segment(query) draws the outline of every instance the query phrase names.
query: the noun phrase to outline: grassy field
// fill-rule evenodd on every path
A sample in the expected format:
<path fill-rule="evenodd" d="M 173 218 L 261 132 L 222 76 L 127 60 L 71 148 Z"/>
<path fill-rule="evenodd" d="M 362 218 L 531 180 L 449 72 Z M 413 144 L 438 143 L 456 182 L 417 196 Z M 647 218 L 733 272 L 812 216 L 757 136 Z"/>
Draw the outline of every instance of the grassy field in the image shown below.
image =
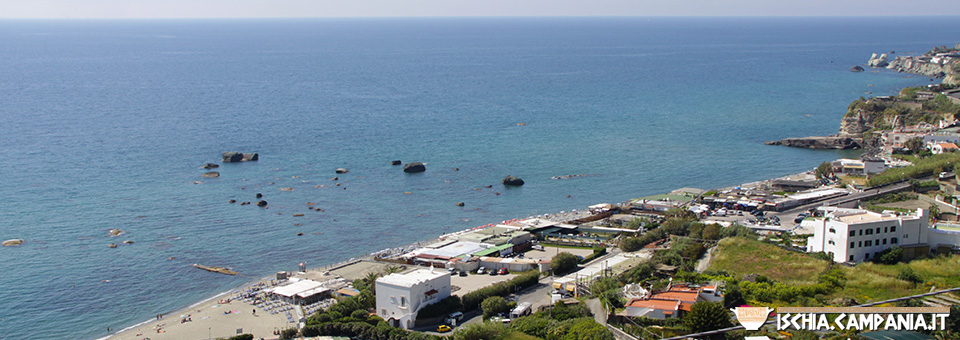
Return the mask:
<path fill-rule="evenodd" d="M 852 298 L 861 303 L 883 300 L 928 292 L 931 288 L 942 289 L 960 287 L 960 276 L 957 268 L 960 268 L 960 255 L 924 259 L 893 265 L 882 265 L 870 263 L 862 263 L 854 267 L 839 266 L 847 279 L 843 289 L 834 292 L 829 298 L 843 297 Z M 754 240 L 742 238 L 729 238 L 721 241 L 708 269 L 716 271 L 726 271 L 738 279 L 747 274 L 760 274 L 777 281 L 792 285 L 816 284 L 818 276 L 827 266 L 827 261 L 816 259 L 807 255 L 793 252 Z M 925 281 L 921 284 L 916 284 L 896 278 L 902 270 L 909 267 Z"/>
<path fill-rule="evenodd" d="M 774 280 L 793 285 L 816 284 L 818 276 L 827 266 L 827 262 L 806 255 L 785 250 L 776 246 L 739 237 L 722 239 L 709 265 L 708 270 L 718 271 L 722 270 L 739 279 L 748 274 L 758 274 L 766 276 Z"/>

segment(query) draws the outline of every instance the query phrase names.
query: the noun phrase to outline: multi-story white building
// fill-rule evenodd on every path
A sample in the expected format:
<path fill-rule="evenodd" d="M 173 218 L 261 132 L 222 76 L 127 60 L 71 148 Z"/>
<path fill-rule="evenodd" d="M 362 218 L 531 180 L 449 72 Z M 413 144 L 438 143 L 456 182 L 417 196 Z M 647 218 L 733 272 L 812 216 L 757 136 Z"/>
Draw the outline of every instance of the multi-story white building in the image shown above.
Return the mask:
<path fill-rule="evenodd" d="M 871 259 L 883 250 L 896 246 L 914 250 L 909 253 L 919 256 L 925 255 L 929 250 L 928 242 L 929 220 L 926 209 L 919 209 L 913 214 L 901 216 L 890 214 L 882 214 L 860 209 L 848 209 L 832 207 L 817 208 L 824 212 L 824 218 L 819 218 L 814 221 L 814 235 L 807 239 L 807 252 L 825 252 L 832 255 L 835 262 L 860 262 Z"/>
<path fill-rule="evenodd" d="M 391 274 L 376 280 L 376 302 L 377 314 L 393 326 L 408 329 L 415 327 L 416 316 L 420 309 L 450 296 L 451 290 L 450 272 L 443 270 L 435 270 L 420 269 L 415 271 L 403 274 Z"/>

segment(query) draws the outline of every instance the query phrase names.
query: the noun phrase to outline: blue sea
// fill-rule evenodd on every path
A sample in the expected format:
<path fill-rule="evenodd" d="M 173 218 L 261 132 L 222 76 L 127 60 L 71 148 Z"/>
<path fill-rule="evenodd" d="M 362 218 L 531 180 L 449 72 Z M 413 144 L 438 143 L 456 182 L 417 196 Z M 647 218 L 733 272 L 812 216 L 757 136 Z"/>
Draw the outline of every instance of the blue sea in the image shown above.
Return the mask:
<path fill-rule="evenodd" d="M 300 261 L 314 267 L 488 223 L 662 193 L 681 187 L 716 188 L 805 171 L 825 161 L 857 153 L 765 146 L 762 141 L 836 133 L 847 104 L 861 96 L 894 94 L 902 86 L 932 83 L 928 78 L 886 72 L 848 72 L 876 52 L 921 53 L 935 46 L 957 44 L 957 17 L 883 18 L 497 18 L 244 20 L 2 20 L 0 28 L 0 240 L 23 238 L 23 246 L 0 248 L 0 339 L 92 339 L 179 308 L 280 270 L 294 270 Z M 222 165 L 219 178 L 202 178 L 204 162 L 218 162 L 223 151 L 258 152 L 261 161 Z M 243 274 L 234 278 L 190 268 L 192 263 L 227 266 Z M 426 162 L 426 173 L 404 174 L 391 160 Z M 509 174 L 526 180 L 522 188 L 503 188 L 498 181 Z M 255 202 L 261 192 L 269 208 L 226 203 L 230 200 Z M 108 237 L 114 227 L 126 231 L 121 237 Z M 590 174 L 561 181 L 551 176 Z M 112 250 L 107 244 L 133 240 Z M 308 201 L 324 211 L 308 210 Z"/>

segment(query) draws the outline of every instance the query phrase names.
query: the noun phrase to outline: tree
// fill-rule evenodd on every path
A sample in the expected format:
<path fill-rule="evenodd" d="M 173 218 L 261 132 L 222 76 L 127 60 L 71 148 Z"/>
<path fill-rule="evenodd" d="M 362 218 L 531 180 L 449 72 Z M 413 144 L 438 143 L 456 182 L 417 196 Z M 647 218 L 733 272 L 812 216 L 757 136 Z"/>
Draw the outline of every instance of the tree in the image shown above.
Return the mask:
<path fill-rule="evenodd" d="M 619 246 L 624 252 L 632 252 L 640 249 L 644 246 L 637 237 L 626 237 L 622 239 L 621 238 Z"/>
<path fill-rule="evenodd" d="M 295 328 L 289 328 L 281 331 L 281 334 L 280 339 L 291 339 L 295 338 L 298 334 L 299 333 L 297 329 Z"/>
<path fill-rule="evenodd" d="M 727 289 L 723 297 L 723 305 L 727 308 L 735 308 L 746 303 L 742 293 L 740 290 L 739 285 L 735 284 L 731 284 Z"/>
<path fill-rule="evenodd" d="M 926 145 L 921 137 L 917 137 L 907 140 L 903 145 L 913 153 L 917 154 L 926 149 Z"/>
<path fill-rule="evenodd" d="M 481 323 L 472 323 L 459 328 L 453 335 L 453 340 L 497 340 L 502 338 L 507 333 L 505 327 L 500 323 L 483 322 Z"/>
<path fill-rule="evenodd" d="M 905 267 L 899 273 L 896 278 L 901 280 L 910 282 L 915 284 L 922 283 L 923 279 L 919 275 L 915 273 L 913 269 L 909 267 Z"/>
<path fill-rule="evenodd" d="M 251 334 L 243 334 L 239 335 L 228 338 L 228 340 L 253 340 L 254 338 L 255 337 Z"/>
<path fill-rule="evenodd" d="M 702 332 L 729 327 L 731 326 L 730 317 L 729 312 L 718 302 L 701 301 L 694 303 L 691 307 L 691 311 L 684 317 L 683 322 L 686 327 L 692 332 Z"/>
<path fill-rule="evenodd" d="M 828 162 L 822 162 L 815 170 L 815 175 L 817 179 L 822 179 L 826 177 L 829 177 L 829 175 L 832 175 L 833 171 L 832 165 Z"/>
<path fill-rule="evenodd" d="M 481 307 L 483 311 L 483 318 L 486 319 L 492 316 L 502 313 L 509 312 L 509 307 L 507 301 L 503 297 L 497 296 L 492 296 L 482 300 Z"/>
<path fill-rule="evenodd" d="M 577 267 L 578 259 L 575 255 L 570 253 L 564 252 L 556 255 L 552 258 L 550 266 L 552 272 L 556 275 L 565 273 Z"/>
<path fill-rule="evenodd" d="M 705 227 L 702 233 L 702 238 L 710 240 L 718 240 L 720 237 L 720 232 L 723 228 L 718 224 L 714 223 L 706 226 Z"/>
<path fill-rule="evenodd" d="M 876 255 L 873 259 L 873 262 L 881 264 L 886 264 L 890 265 L 895 264 L 901 261 L 903 253 L 903 249 L 898 246 L 894 246 L 896 247 L 889 248 L 878 253 Z"/>

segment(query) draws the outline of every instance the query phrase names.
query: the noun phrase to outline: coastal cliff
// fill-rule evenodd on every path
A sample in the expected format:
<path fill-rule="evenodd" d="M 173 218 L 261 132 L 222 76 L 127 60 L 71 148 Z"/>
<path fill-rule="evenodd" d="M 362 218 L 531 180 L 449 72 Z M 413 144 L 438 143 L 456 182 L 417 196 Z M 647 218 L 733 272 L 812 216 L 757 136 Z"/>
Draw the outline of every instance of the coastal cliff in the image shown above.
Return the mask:
<path fill-rule="evenodd" d="M 788 138 L 777 141 L 769 141 L 764 143 L 768 145 L 780 145 L 792 147 L 815 149 L 842 149 L 842 150 L 862 148 L 863 139 L 858 138 L 835 136 L 810 136 L 812 137 L 792 138 Z"/>
<path fill-rule="evenodd" d="M 960 84 L 960 42 L 953 48 L 949 48 L 942 46 L 933 49 L 919 56 L 898 56 L 891 61 L 887 62 L 885 53 L 877 58 L 875 53 L 868 62 L 868 65 L 875 67 L 882 67 L 899 72 L 924 75 L 936 78 L 943 78 L 943 84 L 948 85 L 956 85 Z"/>

